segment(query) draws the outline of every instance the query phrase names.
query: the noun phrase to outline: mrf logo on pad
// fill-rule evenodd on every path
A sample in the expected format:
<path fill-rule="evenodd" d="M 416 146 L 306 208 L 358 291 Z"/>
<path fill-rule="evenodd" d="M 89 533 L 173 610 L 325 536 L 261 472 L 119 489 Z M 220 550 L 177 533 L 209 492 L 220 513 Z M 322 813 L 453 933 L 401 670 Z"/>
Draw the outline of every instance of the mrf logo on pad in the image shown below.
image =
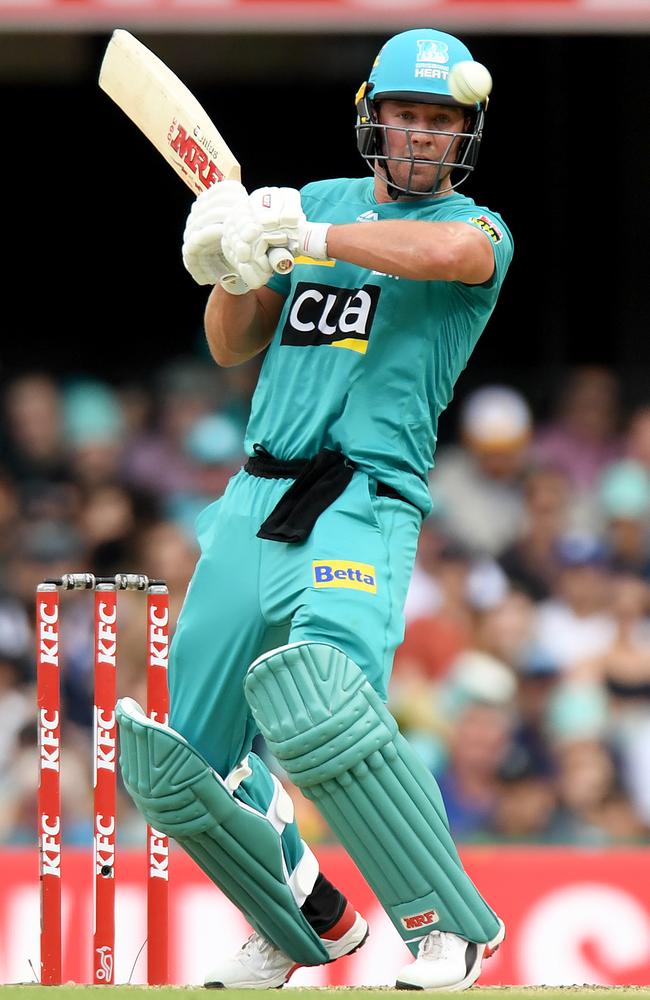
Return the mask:
<path fill-rule="evenodd" d="M 429 910 L 419 913 L 402 917 L 401 921 L 404 927 L 409 930 L 425 927 L 438 922 L 439 918 L 437 911 L 433 910 Z"/>
<path fill-rule="evenodd" d="M 345 560 L 314 560 L 312 564 L 313 572 L 313 587 L 318 588 L 343 588 L 359 590 L 377 594 L 376 572 L 374 566 Z"/>

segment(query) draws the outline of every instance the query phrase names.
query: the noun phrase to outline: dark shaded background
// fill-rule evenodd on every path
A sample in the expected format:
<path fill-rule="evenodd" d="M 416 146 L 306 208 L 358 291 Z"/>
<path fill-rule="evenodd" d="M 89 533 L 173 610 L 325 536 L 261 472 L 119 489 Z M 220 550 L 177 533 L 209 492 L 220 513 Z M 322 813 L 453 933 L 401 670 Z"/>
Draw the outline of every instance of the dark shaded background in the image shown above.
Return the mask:
<path fill-rule="evenodd" d="M 491 67 L 495 83 L 477 175 L 463 190 L 502 213 L 513 231 L 517 251 L 497 309 L 458 388 L 493 378 L 518 384 L 538 409 L 565 366 L 583 362 L 602 362 L 623 373 L 631 399 L 647 392 L 645 365 L 649 362 L 647 297 L 648 163 L 647 67 L 650 59 L 648 36 L 463 36 L 476 58 Z M 5 270 L 1 374 L 38 366 L 54 373 L 87 372 L 115 380 L 153 368 L 166 358 L 189 350 L 200 340 L 204 293 L 183 270 L 179 243 L 192 195 L 132 124 L 97 87 L 97 72 L 108 36 L 3 36 L 0 96 L 5 113 L 4 235 L 11 266 Z M 385 36 L 180 36 L 139 34 L 196 92 L 244 166 L 244 179 L 250 189 L 263 184 L 299 185 L 311 179 L 364 172 L 355 147 L 353 97 Z"/>

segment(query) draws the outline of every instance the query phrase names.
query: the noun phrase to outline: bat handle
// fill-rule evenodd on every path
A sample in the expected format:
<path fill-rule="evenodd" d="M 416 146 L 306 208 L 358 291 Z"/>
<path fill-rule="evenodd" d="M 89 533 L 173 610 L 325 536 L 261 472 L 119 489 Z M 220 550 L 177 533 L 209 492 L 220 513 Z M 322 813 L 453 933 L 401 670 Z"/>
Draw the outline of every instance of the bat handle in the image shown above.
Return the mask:
<path fill-rule="evenodd" d="M 280 247 L 275 247 L 268 250 L 267 255 L 270 263 L 273 269 L 276 273 L 283 274 L 289 273 L 293 269 L 294 263 L 294 258 L 287 248 Z"/>
<path fill-rule="evenodd" d="M 294 259 L 288 249 L 281 247 L 269 248 L 267 252 L 268 259 L 274 271 L 280 274 L 287 274 L 293 269 L 294 263 Z M 221 276 L 220 282 L 223 288 L 235 294 L 242 294 L 242 287 L 245 291 L 247 287 L 242 281 L 236 273 Z"/>

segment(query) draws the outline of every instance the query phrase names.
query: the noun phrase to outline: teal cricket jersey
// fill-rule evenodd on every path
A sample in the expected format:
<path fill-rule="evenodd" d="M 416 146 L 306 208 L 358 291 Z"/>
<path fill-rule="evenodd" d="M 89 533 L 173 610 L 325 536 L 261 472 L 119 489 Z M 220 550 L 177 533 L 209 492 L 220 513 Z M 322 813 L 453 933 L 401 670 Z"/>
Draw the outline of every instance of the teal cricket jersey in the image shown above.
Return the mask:
<path fill-rule="evenodd" d="M 324 180 L 307 185 L 301 192 L 304 211 L 310 221 L 345 223 L 391 219 L 465 222 L 481 229 L 492 242 L 496 265 L 492 278 L 480 287 L 456 282 L 410 280 L 373 271 L 342 261 L 297 263 L 290 275 L 272 277 L 268 286 L 287 298 L 280 319 L 262 366 L 246 435 L 246 450 L 251 455 L 256 441 L 281 460 L 311 457 L 323 447 L 342 451 L 369 475 L 391 486 L 427 514 L 431 507 L 427 478 L 433 465 L 439 416 L 451 400 L 454 386 L 494 308 L 513 250 L 512 236 L 500 216 L 458 193 L 428 200 L 378 204 L 374 197 L 374 178 Z"/>

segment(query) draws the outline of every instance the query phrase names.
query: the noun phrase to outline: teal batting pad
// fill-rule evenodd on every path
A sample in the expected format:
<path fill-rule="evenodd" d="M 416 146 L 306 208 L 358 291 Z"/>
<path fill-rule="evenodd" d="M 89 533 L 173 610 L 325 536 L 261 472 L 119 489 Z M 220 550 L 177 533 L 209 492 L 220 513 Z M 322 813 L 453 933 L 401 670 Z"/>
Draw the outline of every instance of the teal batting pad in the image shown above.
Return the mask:
<path fill-rule="evenodd" d="M 313 800 L 376 894 L 403 939 L 415 953 L 418 940 L 432 929 L 452 932 L 477 943 L 491 941 L 499 932 L 501 925 L 464 870 L 450 834 L 442 798 L 435 780 L 398 729 L 397 724 L 356 664 L 338 649 L 326 644 L 304 642 L 286 646 L 262 656 L 253 663 L 246 678 L 245 691 L 255 719 L 270 749 L 292 780 L 308 798 Z"/>
<path fill-rule="evenodd" d="M 169 727 L 148 719 L 134 700 L 127 698 L 118 701 L 117 712 L 120 740 L 120 764 L 126 788 L 148 823 L 178 842 L 209 877 L 243 913 L 254 928 L 296 962 L 306 966 L 330 961 L 322 942 L 301 913 L 288 882 L 279 833 L 264 815 L 235 799 L 227 784 L 182 736 Z"/>

